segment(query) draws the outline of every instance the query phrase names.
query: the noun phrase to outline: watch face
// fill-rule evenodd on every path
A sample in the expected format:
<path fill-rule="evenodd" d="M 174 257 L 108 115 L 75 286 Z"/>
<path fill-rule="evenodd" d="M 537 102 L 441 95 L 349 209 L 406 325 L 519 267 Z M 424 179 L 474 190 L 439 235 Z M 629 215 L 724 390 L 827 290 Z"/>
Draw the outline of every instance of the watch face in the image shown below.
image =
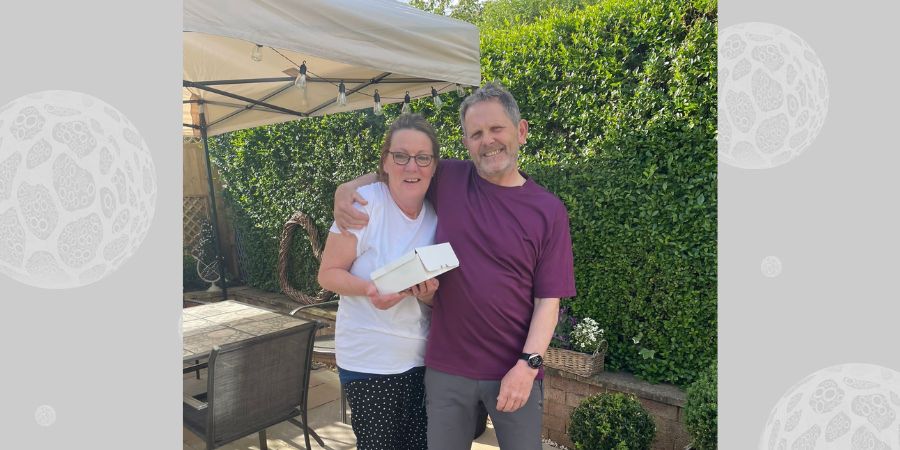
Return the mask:
<path fill-rule="evenodd" d="M 532 368 L 538 368 L 542 366 L 543 362 L 543 360 L 541 356 L 536 354 L 537 355 L 533 355 L 528 358 L 528 365 Z"/>

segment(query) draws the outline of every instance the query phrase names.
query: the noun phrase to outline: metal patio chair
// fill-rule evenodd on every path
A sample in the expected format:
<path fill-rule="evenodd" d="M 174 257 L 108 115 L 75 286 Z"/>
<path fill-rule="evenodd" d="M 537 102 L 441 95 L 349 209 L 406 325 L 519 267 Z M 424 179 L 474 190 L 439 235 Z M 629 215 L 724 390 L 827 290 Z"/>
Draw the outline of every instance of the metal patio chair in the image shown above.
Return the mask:
<path fill-rule="evenodd" d="M 313 351 L 316 355 L 335 356 L 335 351 L 334 335 L 333 331 L 331 333 L 317 337 Z M 332 306 L 338 304 L 338 300 L 334 300 L 301 306 L 294 309 L 287 314 L 293 316 L 300 311 L 310 308 L 328 306 Z M 341 385 L 340 392 L 340 415 L 342 423 L 347 424 L 347 406 L 345 393 L 343 385 Z"/>
<path fill-rule="evenodd" d="M 304 430 L 306 448 L 310 449 L 310 433 L 323 448 L 324 443 L 315 432 L 308 427 L 307 406 L 311 360 L 316 330 L 322 326 L 319 322 L 313 321 L 295 327 L 214 348 L 207 361 L 198 365 L 208 369 L 207 391 L 194 397 L 184 395 L 183 420 L 185 427 L 205 440 L 207 449 L 211 450 L 254 433 L 258 433 L 261 450 L 267 450 L 266 429 L 283 421 L 290 421 Z M 185 368 L 185 373 L 194 368 Z"/>

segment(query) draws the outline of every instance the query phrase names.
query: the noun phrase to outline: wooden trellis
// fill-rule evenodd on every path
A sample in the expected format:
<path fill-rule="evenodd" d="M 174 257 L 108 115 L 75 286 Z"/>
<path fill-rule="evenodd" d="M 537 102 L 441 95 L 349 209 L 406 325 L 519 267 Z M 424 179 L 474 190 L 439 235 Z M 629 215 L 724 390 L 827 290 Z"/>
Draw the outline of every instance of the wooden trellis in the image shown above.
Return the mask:
<path fill-rule="evenodd" d="M 186 247 L 193 247 L 200 232 L 202 223 L 209 220 L 208 199 L 206 196 L 183 196 L 183 245 Z"/>

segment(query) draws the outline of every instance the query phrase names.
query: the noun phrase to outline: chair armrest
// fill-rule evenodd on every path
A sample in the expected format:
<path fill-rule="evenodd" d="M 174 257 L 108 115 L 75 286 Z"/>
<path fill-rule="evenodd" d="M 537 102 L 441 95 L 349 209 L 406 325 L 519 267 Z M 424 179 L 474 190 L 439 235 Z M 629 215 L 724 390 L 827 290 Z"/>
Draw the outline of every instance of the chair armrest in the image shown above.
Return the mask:
<path fill-rule="evenodd" d="M 208 404 L 204 402 L 202 402 L 191 396 L 183 393 L 183 403 L 199 411 L 207 408 Z"/>
<path fill-rule="evenodd" d="M 309 308 L 327 306 L 338 304 L 338 300 L 329 301 L 300 306 L 290 311 L 287 315 L 294 316 L 298 312 L 305 309 Z"/>
<path fill-rule="evenodd" d="M 196 371 L 206 368 L 208 368 L 208 361 L 202 363 L 196 364 L 189 366 L 183 367 L 183 374 L 185 374 Z"/>

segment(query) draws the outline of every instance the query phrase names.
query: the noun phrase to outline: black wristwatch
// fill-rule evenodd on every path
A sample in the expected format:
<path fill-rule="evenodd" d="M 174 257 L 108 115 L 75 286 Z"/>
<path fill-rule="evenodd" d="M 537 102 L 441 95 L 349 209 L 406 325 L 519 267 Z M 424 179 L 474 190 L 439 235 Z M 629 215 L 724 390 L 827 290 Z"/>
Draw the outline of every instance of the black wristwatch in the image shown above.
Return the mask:
<path fill-rule="evenodd" d="M 543 359 L 541 355 L 537 353 L 521 353 L 520 359 L 527 361 L 529 367 L 533 369 L 539 369 L 543 364 Z"/>

